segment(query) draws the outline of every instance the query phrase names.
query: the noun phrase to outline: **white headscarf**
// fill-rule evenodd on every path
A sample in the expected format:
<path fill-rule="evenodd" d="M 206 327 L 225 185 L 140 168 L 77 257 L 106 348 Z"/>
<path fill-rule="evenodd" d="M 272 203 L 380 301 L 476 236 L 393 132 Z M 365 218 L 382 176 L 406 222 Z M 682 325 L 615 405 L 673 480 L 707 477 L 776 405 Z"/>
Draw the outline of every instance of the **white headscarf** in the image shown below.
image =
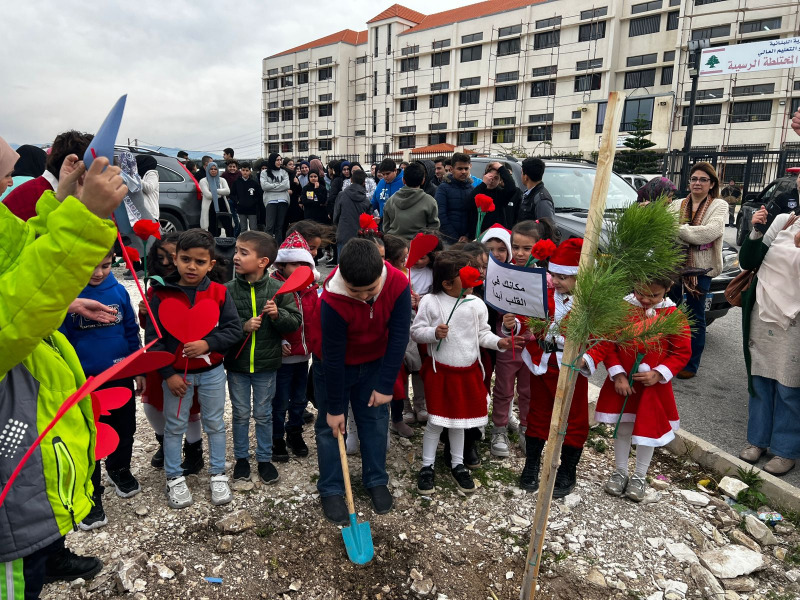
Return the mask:
<path fill-rule="evenodd" d="M 6 177 L 8 175 L 12 172 L 19 157 L 18 153 L 12 149 L 8 143 L 0 136 L 0 178 Z"/>
<path fill-rule="evenodd" d="M 800 228 L 800 219 L 790 226 L 779 232 L 770 246 L 759 269 L 756 296 L 759 308 L 759 316 L 762 321 L 779 325 L 782 329 L 787 330 L 790 324 L 800 313 L 800 249 L 795 246 L 794 239 Z"/>

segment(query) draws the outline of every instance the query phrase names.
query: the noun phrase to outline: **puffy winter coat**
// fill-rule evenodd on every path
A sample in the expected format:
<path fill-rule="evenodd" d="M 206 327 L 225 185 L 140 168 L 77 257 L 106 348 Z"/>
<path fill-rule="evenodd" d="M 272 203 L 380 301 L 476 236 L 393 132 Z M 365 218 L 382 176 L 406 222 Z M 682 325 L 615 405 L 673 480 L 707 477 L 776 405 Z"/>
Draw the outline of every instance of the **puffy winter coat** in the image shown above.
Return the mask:
<path fill-rule="evenodd" d="M 285 341 L 290 343 L 291 347 L 290 356 L 305 356 L 309 354 L 320 345 L 320 331 L 315 325 L 319 320 L 319 296 L 317 292 L 319 286 L 315 282 L 304 290 L 292 294 L 295 304 L 301 315 L 302 326 L 296 330 L 282 336 Z M 282 284 L 286 279 L 277 271 L 272 274 L 273 278 Z"/>
<path fill-rule="evenodd" d="M 360 214 L 370 212 L 370 203 L 366 196 L 366 191 L 364 186 L 356 184 L 351 184 L 347 189 L 340 193 L 334 211 L 333 220 L 337 227 L 336 239 L 338 244 L 344 244 L 358 234 Z"/>
<path fill-rule="evenodd" d="M 470 211 L 475 209 L 474 202 L 470 207 L 470 197 L 473 187 L 473 180 L 469 177 L 465 182 L 458 181 L 449 174 L 437 190 L 435 199 L 438 205 L 438 214 L 441 225 L 441 232 L 452 242 L 456 242 L 460 237 L 465 236 L 471 240 L 476 232 L 469 230 L 470 216 Z"/>
<path fill-rule="evenodd" d="M 398 235 L 410 241 L 418 233 L 424 229 L 438 229 L 440 224 L 438 216 L 438 207 L 434 198 L 419 188 L 412 188 L 406 186 L 397 191 L 387 202 L 384 208 L 383 232 Z"/>

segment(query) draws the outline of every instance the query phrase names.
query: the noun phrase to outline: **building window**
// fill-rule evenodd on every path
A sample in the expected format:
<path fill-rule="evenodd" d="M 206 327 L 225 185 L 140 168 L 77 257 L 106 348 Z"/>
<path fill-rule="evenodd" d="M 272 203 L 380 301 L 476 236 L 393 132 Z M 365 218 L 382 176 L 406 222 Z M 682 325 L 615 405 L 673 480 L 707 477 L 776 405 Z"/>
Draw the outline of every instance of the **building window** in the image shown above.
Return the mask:
<path fill-rule="evenodd" d="M 579 30 L 579 36 L 578 41 L 581 42 L 601 39 L 605 38 L 606 26 L 606 22 L 604 21 L 597 22 L 580 25 Z"/>
<path fill-rule="evenodd" d="M 719 99 L 723 97 L 724 93 L 724 88 L 710 88 L 712 89 L 697 90 L 697 100 L 706 100 Z M 691 92 L 685 92 L 684 97 L 685 101 L 691 101 Z"/>
<path fill-rule="evenodd" d="M 580 137 L 580 123 L 573 123 L 571 124 L 570 125 L 570 139 L 572 140 L 579 139 Z"/>
<path fill-rule="evenodd" d="M 416 131 L 416 127 L 417 126 L 414 125 L 410 126 L 402 126 L 399 128 L 399 132 L 402 133 L 413 133 Z"/>
<path fill-rule="evenodd" d="M 324 81 L 332 79 L 332 67 L 326 67 L 318 70 L 318 81 Z"/>
<path fill-rule="evenodd" d="M 307 138 L 308 136 L 308 131 L 304 131 L 306 132 L 298 132 L 297 138 Z"/>
<path fill-rule="evenodd" d="M 401 54 L 402 56 L 406 56 L 410 54 L 417 54 L 419 51 L 419 45 L 414 45 L 410 46 L 407 46 L 401 49 Z"/>
<path fill-rule="evenodd" d="M 267 90 L 271 90 L 278 89 L 278 79 L 268 79 L 267 82 Z"/>
<path fill-rule="evenodd" d="M 744 34 L 747 33 L 751 33 L 767 31 L 773 31 L 780 28 L 782 23 L 782 17 L 775 17 L 777 18 L 772 18 L 740 22 L 740 33 Z"/>
<path fill-rule="evenodd" d="M 482 41 L 483 37 L 483 32 L 478 33 L 470 34 L 462 36 L 461 41 L 462 44 L 467 44 Z"/>
<path fill-rule="evenodd" d="M 321 102 L 330 102 L 332 99 L 332 93 L 329 93 L 325 94 L 320 94 L 317 99 Z"/>
<path fill-rule="evenodd" d="M 277 75 L 279 71 L 277 68 L 272 68 L 267 71 L 267 74 L 268 76 Z"/>
<path fill-rule="evenodd" d="M 743 122 L 770 121 L 773 103 L 772 100 L 759 100 L 761 101 L 738 102 L 732 103 L 730 112 L 729 121 L 735 123 Z"/>
<path fill-rule="evenodd" d="M 532 126 L 527 128 L 527 141 L 530 142 L 552 141 L 552 125 L 542 125 L 540 126 Z"/>
<path fill-rule="evenodd" d="M 387 95 L 391 93 L 391 69 L 386 69 L 386 85 L 385 92 Z"/>
<path fill-rule="evenodd" d="M 674 30 L 678 29 L 679 25 L 679 11 L 674 11 L 667 14 L 667 21 L 666 30 L 671 31 L 669 30 Z"/>
<path fill-rule="evenodd" d="M 431 83 L 430 88 L 431 91 L 437 91 L 448 90 L 449 88 L 449 81 L 445 81 L 441 82 Z"/>
<path fill-rule="evenodd" d="M 268 144 L 268 152 L 271 153 L 278 153 L 279 151 L 279 144 L 277 143 L 272 143 Z"/>
<path fill-rule="evenodd" d="M 531 87 L 531 97 L 541 97 L 555 95 L 556 89 L 556 82 L 555 78 L 550 80 L 545 80 L 532 82 Z"/>
<path fill-rule="evenodd" d="M 562 17 L 560 16 L 550 18 L 541 20 L 537 20 L 535 23 L 535 28 L 538 29 L 549 27 L 555 27 L 561 24 Z M 521 29 L 517 32 L 521 32 Z"/>
<path fill-rule="evenodd" d="M 663 61 L 666 62 L 673 62 L 675 59 L 675 51 L 673 50 L 671 51 L 665 51 L 663 55 Z"/>
<path fill-rule="evenodd" d="M 515 130 L 512 128 L 508 129 L 496 129 L 492 130 L 492 144 L 507 144 L 514 143 L 515 139 Z"/>
<path fill-rule="evenodd" d="M 553 121 L 554 113 L 540 113 L 542 114 L 529 115 L 529 123 L 545 122 L 549 122 Z"/>
<path fill-rule="evenodd" d="M 447 137 L 446 133 L 437 133 L 433 134 L 428 134 L 428 145 L 444 144 L 447 143 Z"/>
<path fill-rule="evenodd" d="M 558 47 L 560 42 L 560 30 L 555 30 L 534 34 L 534 48 L 535 50 Z"/>
<path fill-rule="evenodd" d="M 575 110 L 571 112 L 571 118 L 574 119 L 580 119 L 582 111 L 580 110 Z"/>
<path fill-rule="evenodd" d="M 653 10 L 659 10 L 662 6 L 662 0 L 653 0 L 647 2 L 631 5 L 631 14 L 637 14 Z"/>
<path fill-rule="evenodd" d="M 514 54 L 518 54 L 520 51 L 520 38 L 511 38 L 513 39 L 503 40 L 499 41 L 497 47 L 497 56 L 505 56 Z"/>
<path fill-rule="evenodd" d="M 497 73 L 496 76 L 496 83 L 501 83 L 506 82 L 517 81 L 519 78 L 519 71 L 515 71 L 511 72 Z"/>
<path fill-rule="evenodd" d="M 307 84 L 309 83 L 309 72 L 307 71 L 305 72 L 298 73 L 297 78 L 298 85 Z"/>
<path fill-rule="evenodd" d="M 594 73 L 596 74 L 590 74 L 578 76 L 575 77 L 574 90 L 576 92 L 581 92 L 601 89 L 601 74 Z"/>
<path fill-rule="evenodd" d="M 279 122 L 280 116 L 279 111 L 269 111 L 268 114 L 268 123 L 275 123 Z"/>
<path fill-rule="evenodd" d="M 461 146 L 477 145 L 477 131 L 462 131 L 458 132 L 457 141 L 457 145 Z"/>
<path fill-rule="evenodd" d="M 406 136 L 399 136 L 398 141 L 398 145 L 399 149 L 403 149 L 414 148 L 416 145 L 416 136 L 412 135 Z"/>
<path fill-rule="evenodd" d="M 377 133 L 377 110 L 373 109 L 372 124 L 372 129 L 373 133 Z"/>
<path fill-rule="evenodd" d="M 674 66 L 670 66 L 668 67 L 663 67 L 661 73 L 661 78 L 660 85 L 671 85 L 673 80 Z"/>
<path fill-rule="evenodd" d="M 332 130 L 330 129 L 319 130 L 319 137 L 324 137 L 331 136 L 332 134 Z"/>
<path fill-rule="evenodd" d="M 272 101 L 274 102 L 269 102 L 268 107 L 270 109 L 278 108 L 279 104 L 278 101 Z"/>
<path fill-rule="evenodd" d="M 479 104 L 480 100 L 480 89 L 473 89 L 471 90 L 463 90 L 459 92 L 459 105 L 464 105 Z"/>
<path fill-rule="evenodd" d="M 493 119 L 493 126 L 499 126 L 516 125 L 516 117 L 502 117 Z"/>
<path fill-rule="evenodd" d="M 309 149 L 309 142 L 307 141 L 299 141 L 298 144 L 298 151 L 301 152 L 307 152 Z"/>
<path fill-rule="evenodd" d="M 478 127 L 478 121 L 476 120 L 469 120 L 465 121 L 459 121 L 458 124 L 458 128 L 460 129 L 464 129 L 469 128 Z"/>
<path fill-rule="evenodd" d="M 732 89 L 732 96 L 744 96 L 755 95 L 770 94 L 774 93 L 774 82 L 769 84 L 748 85 L 740 86 L 734 86 Z"/>
<path fill-rule="evenodd" d="M 302 107 L 298 108 L 298 119 L 300 120 L 304 119 L 308 119 L 309 115 L 309 109 L 306 105 L 306 107 Z"/>
<path fill-rule="evenodd" d="M 374 40 L 374 57 L 378 57 L 379 51 L 379 27 L 374 27 L 376 28 L 372 29 Z"/>
<path fill-rule="evenodd" d="M 480 85 L 480 77 L 461 78 L 460 82 L 460 87 L 467 87 L 475 85 Z"/>
<path fill-rule="evenodd" d="M 333 112 L 333 104 L 322 104 L 318 106 L 319 111 L 318 113 L 319 117 L 327 117 L 332 116 Z"/>
<path fill-rule="evenodd" d="M 365 55 L 366 56 L 361 56 L 356 58 L 355 60 L 355 64 L 357 65 L 362 64 L 366 64 L 367 62 L 367 56 Z"/>
<path fill-rule="evenodd" d="M 600 8 L 590 9 L 581 11 L 580 15 L 580 19 L 583 20 L 592 19 L 602 17 L 607 14 L 608 8 L 606 7 L 602 7 Z"/>
<path fill-rule="evenodd" d="M 692 30 L 691 35 L 691 40 L 709 39 L 717 37 L 726 37 L 730 35 L 730 24 L 724 25 Z"/>
<path fill-rule="evenodd" d="M 695 0 L 695 5 L 699 6 L 704 5 L 711 4 L 723 1 L 725 0 Z"/>
<path fill-rule="evenodd" d="M 400 112 L 404 112 L 415 111 L 417 110 L 417 98 L 410 98 L 406 99 L 402 99 L 400 102 Z"/>
<path fill-rule="evenodd" d="M 596 133 L 602 133 L 607 105 L 607 102 L 598 103 L 598 106 L 596 118 Z"/>
<path fill-rule="evenodd" d="M 282 87 L 289 87 L 293 86 L 293 76 L 284 76 L 280 78 L 281 86 Z"/>
<path fill-rule="evenodd" d="M 635 89 L 641 87 L 646 87 L 654 85 L 655 79 L 656 69 L 644 69 L 646 70 L 633 71 L 625 73 L 624 85 L 624 89 Z"/>
<path fill-rule="evenodd" d="M 620 131 L 636 131 L 635 122 L 638 118 L 646 121 L 646 127 L 650 128 L 652 125 L 654 102 L 654 98 L 644 98 L 640 99 L 629 99 L 625 102 L 622 119 L 620 126 Z"/>
<path fill-rule="evenodd" d="M 328 57 L 324 57 L 319 60 L 318 64 L 321 66 L 330 64 L 333 62 L 333 58 L 334 57 L 330 56 Z"/>
<path fill-rule="evenodd" d="M 288 153 L 292 153 L 293 151 L 293 146 L 292 142 L 282 142 L 281 145 L 281 152 L 285 154 Z"/>
<path fill-rule="evenodd" d="M 467 47 L 461 49 L 461 53 L 460 62 L 470 62 L 480 60 L 482 56 L 482 46 L 480 45 L 473 46 Z"/>
<path fill-rule="evenodd" d="M 697 105 L 695 109 L 694 125 L 715 125 L 720 123 L 721 119 L 721 112 L 722 104 L 706 104 L 704 105 Z M 682 126 L 687 126 L 689 121 L 689 107 L 684 107 L 682 115 Z"/>
<path fill-rule="evenodd" d="M 434 130 L 440 130 L 447 129 L 447 123 L 431 123 L 433 124 L 429 124 L 429 130 L 433 131 Z"/>
<path fill-rule="evenodd" d="M 506 101 L 516 100 L 518 96 L 518 85 L 510 85 L 506 86 L 495 86 L 495 102 L 499 102 Z"/>
<path fill-rule="evenodd" d="M 503 27 L 499 28 L 498 37 L 506 37 L 512 35 L 521 33 L 522 29 L 521 23 L 513 26 Z"/>
<path fill-rule="evenodd" d="M 390 109 L 386 107 L 385 112 L 385 131 L 388 132 L 390 131 Z"/>
<path fill-rule="evenodd" d="M 364 129 L 360 130 L 355 130 L 354 133 L 354 137 L 365 137 L 366 135 L 366 130 Z"/>
<path fill-rule="evenodd" d="M 681 4 L 681 0 L 669 0 L 669 6 L 671 7 L 676 6 L 680 6 Z"/>
<path fill-rule="evenodd" d="M 660 31 L 660 26 L 661 14 L 631 19 L 629 23 L 629 37 L 634 37 L 656 33 Z"/>
<path fill-rule="evenodd" d="M 430 109 L 446 107 L 448 106 L 448 94 L 437 94 L 430 97 Z"/>
<path fill-rule="evenodd" d="M 292 72 L 293 68 L 293 66 L 292 65 L 282 66 L 281 71 L 283 73 L 288 73 Z"/>
<path fill-rule="evenodd" d="M 419 57 L 410 57 L 408 58 L 401 59 L 401 65 L 400 72 L 408 72 L 415 71 L 419 69 Z"/>
<path fill-rule="evenodd" d="M 555 75 L 557 72 L 557 65 L 551 65 L 551 66 L 535 68 L 532 69 L 532 77 L 539 77 L 551 75 Z"/>
<path fill-rule="evenodd" d="M 444 48 L 449 47 L 451 43 L 451 39 L 448 39 L 444 40 L 434 41 L 432 45 L 432 49 L 434 50 L 438 50 Z"/>
<path fill-rule="evenodd" d="M 657 53 L 650 54 L 640 55 L 628 57 L 626 61 L 626 67 L 641 66 L 651 64 L 655 64 L 657 61 Z"/>
<path fill-rule="evenodd" d="M 367 95 L 366 93 L 359 93 L 355 95 L 355 101 L 357 102 L 361 102 L 366 101 Z"/>
<path fill-rule="evenodd" d="M 597 59 L 584 60 L 576 62 L 576 70 L 579 71 L 586 70 L 590 70 L 602 68 L 603 60 L 602 58 L 595 58 Z"/>
<path fill-rule="evenodd" d="M 450 64 L 450 51 L 441 52 L 435 53 L 431 55 L 431 67 L 441 67 Z"/>
<path fill-rule="evenodd" d="M 387 54 L 391 54 L 392 50 L 391 46 L 392 34 L 392 24 L 390 23 L 386 25 L 387 35 Z"/>
<path fill-rule="evenodd" d="M 418 90 L 417 86 L 411 86 L 409 87 L 401 88 L 400 93 L 401 95 L 416 94 Z"/>
<path fill-rule="evenodd" d="M 292 121 L 293 119 L 293 110 L 291 109 L 287 109 L 282 111 L 281 121 Z"/>
<path fill-rule="evenodd" d="M 268 140 L 272 141 L 273 140 L 277 140 L 279 139 L 279 135 L 277 134 L 271 134 L 269 135 L 268 136 Z"/>
<path fill-rule="evenodd" d="M 373 71 L 373 96 L 377 96 L 378 94 L 378 75 L 377 71 Z"/>
<path fill-rule="evenodd" d="M 797 91 L 800 90 L 800 79 L 793 81 L 793 90 Z"/>
<path fill-rule="evenodd" d="M 791 114 L 794 114 L 799 108 L 800 110 L 800 98 L 792 98 L 791 109 Z"/>
<path fill-rule="evenodd" d="M 319 140 L 319 150 L 322 151 L 331 151 L 333 148 L 333 141 L 329 139 L 325 140 Z"/>

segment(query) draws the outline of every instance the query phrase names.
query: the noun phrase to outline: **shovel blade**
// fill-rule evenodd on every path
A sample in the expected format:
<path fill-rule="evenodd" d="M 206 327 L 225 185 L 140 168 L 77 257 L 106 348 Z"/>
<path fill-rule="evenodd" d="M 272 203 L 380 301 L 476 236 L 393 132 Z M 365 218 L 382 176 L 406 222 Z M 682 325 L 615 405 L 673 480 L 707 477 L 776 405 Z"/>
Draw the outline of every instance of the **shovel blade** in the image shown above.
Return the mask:
<path fill-rule="evenodd" d="M 374 553 L 374 549 L 369 522 L 357 523 L 355 514 L 350 514 L 351 526 L 342 528 L 342 534 L 348 557 L 354 564 L 365 564 L 372 560 Z"/>

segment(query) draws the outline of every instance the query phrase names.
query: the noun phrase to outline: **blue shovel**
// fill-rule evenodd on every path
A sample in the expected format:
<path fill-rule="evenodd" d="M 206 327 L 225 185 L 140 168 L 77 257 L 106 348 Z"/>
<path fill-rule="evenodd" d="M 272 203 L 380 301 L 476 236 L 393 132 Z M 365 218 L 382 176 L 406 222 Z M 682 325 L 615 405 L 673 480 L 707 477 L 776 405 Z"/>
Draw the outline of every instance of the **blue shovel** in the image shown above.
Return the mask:
<path fill-rule="evenodd" d="M 349 470 L 343 433 L 339 432 L 337 437 L 342 468 L 350 521 L 350 527 L 342 527 L 342 534 L 348 556 L 351 561 L 356 564 L 365 564 L 372 560 L 374 553 L 374 549 L 369 522 L 357 523 L 357 517 L 355 511 L 349 474 Z"/>

